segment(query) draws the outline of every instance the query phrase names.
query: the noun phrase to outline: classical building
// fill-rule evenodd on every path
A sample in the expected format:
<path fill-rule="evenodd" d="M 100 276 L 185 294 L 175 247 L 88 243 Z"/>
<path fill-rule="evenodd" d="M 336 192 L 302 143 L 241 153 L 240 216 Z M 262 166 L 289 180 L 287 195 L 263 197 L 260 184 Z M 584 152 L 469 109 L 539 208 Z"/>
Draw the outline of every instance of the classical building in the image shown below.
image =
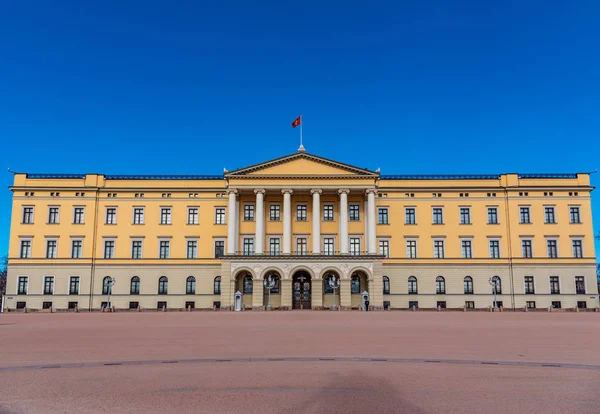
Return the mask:
<path fill-rule="evenodd" d="M 308 154 L 301 148 L 297 153 L 216 176 L 133 176 L 90 174 L 15 174 L 14 179 L 6 307 L 13 308 L 99 309 L 111 294 L 111 305 L 117 308 L 233 308 L 260 309 L 270 302 L 273 308 L 287 309 L 362 308 L 364 293 L 373 309 L 418 307 L 481 308 L 492 306 L 494 296 L 490 280 L 497 281 L 497 303 L 505 308 L 598 307 L 589 174 L 387 175 Z M 263 281 L 271 277 L 273 288 L 263 288 Z"/>

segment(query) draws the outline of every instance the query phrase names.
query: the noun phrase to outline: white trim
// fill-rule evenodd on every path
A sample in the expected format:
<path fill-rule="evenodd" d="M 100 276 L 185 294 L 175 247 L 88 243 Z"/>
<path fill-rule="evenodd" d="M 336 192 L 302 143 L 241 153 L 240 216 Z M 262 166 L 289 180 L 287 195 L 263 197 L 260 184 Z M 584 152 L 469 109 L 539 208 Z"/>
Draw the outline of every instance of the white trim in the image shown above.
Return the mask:
<path fill-rule="evenodd" d="M 445 259 L 446 257 L 446 249 L 445 238 L 435 237 L 433 237 L 432 240 L 433 255 L 432 255 L 434 259 Z M 442 251 L 443 257 L 436 257 L 436 253 L 435 242 L 437 241 L 441 241 L 442 243 Z"/>
<path fill-rule="evenodd" d="M 555 241 L 556 243 L 556 258 L 559 258 L 560 256 L 559 245 L 557 236 L 545 236 L 545 241 L 546 247 L 545 245 L 546 251 L 546 258 L 551 258 L 548 254 L 548 241 Z"/>
<path fill-rule="evenodd" d="M 105 206 L 105 217 L 104 224 L 107 225 L 114 225 L 118 224 L 118 206 L 110 205 L 112 206 Z M 108 209 L 114 209 L 115 211 L 114 223 L 109 223 L 107 222 L 108 216 Z"/>
<path fill-rule="evenodd" d="M 562 295 L 563 293 L 562 283 L 561 279 L 559 275 L 549 275 L 548 278 L 549 285 L 548 286 L 549 290 L 548 293 L 554 295 Z M 551 278 L 552 277 L 557 277 L 558 279 L 559 289 L 559 293 L 552 293 Z"/>
<path fill-rule="evenodd" d="M 377 213 L 376 221 L 376 225 L 388 225 L 390 224 L 390 220 L 389 207 L 385 206 L 380 206 L 382 207 L 377 207 L 376 215 Z M 387 212 L 387 223 L 382 223 L 379 221 L 380 215 L 380 211 L 382 210 L 386 210 Z"/>
<path fill-rule="evenodd" d="M 132 237 L 134 236 L 130 237 L 130 247 L 129 256 L 130 260 L 138 260 L 143 258 L 144 244 L 144 237 Z M 133 243 L 135 242 L 137 241 L 141 242 L 141 254 L 139 258 L 133 258 Z"/>
<path fill-rule="evenodd" d="M 321 235 L 321 253 L 325 255 L 325 242 L 324 244 L 325 239 L 333 239 L 333 251 L 331 254 L 331 255 L 335 255 L 336 249 L 336 235 L 326 234 L 325 235 Z"/>
<path fill-rule="evenodd" d="M 535 295 L 537 291 L 536 281 L 536 277 L 533 275 L 524 275 L 523 278 L 523 294 L 526 295 Z M 533 279 L 534 292 L 532 293 L 527 293 L 526 284 L 525 278 L 527 277 L 532 277 Z"/>
<path fill-rule="evenodd" d="M 20 224 L 35 224 L 35 205 L 22 205 L 21 207 L 21 211 Z M 24 222 L 24 209 L 27 208 L 32 208 L 31 220 L 32 221 L 28 223 Z"/>
<path fill-rule="evenodd" d="M 292 221 L 299 222 L 307 222 L 309 221 L 308 202 L 296 202 L 294 211 L 295 209 L 294 220 Z M 298 207 L 301 206 L 305 206 L 306 208 L 306 219 L 304 220 L 298 220 Z"/>
<path fill-rule="evenodd" d="M 585 257 L 584 246 L 584 237 L 582 236 L 570 236 L 571 244 L 571 256 L 572 258 L 576 258 L 576 257 L 573 253 L 574 248 L 573 243 L 575 241 L 580 241 L 581 243 L 581 257 L 579 258 L 583 258 Z"/>
<path fill-rule="evenodd" d="M 59 248 L 58 241 L 58 237 L 54 236 L 50 237 L 46 235 L 45 241 L 46 241 L 45 245 L 45 249 L 43 257 L 47 259 L 52 258 L 50 259 L 54 259 L 58 257 L 58 246 Z M 48 257 L 48 242 L 50 242 L 51 241 L 55 241 L 56 243 L 55 255 L 52 257 Z"/>
<path fill-rule="evenodd" d="M 282 211 L 281 202 L 269 202 L 268 205 L 268 221 L 271 222 L 281 222 L 282 220 Z M 271 220 L 271 206 L 279 206 L 279 220 Z"/>
<path fill-rule="evenodd" d="M 460 206 L 459 204 L 459 225 L 467 225 L 472 224 L 472 217 L 471 210 L 471 206 Z M 461 209 L 467 209 L 468 211 L 468 219 L 469 219 L 468 223 L 463 223 L 461 222 L 461 218 L 462 214 L 461 213 Z"/>
<path fill-rule="evenodd" d="M 391 245 L 390 241 L 391 241 L 389 236 L 383 236 L 377 238 L 377 250 L 378 254 L 382 254 L 381 251 L 380 241 L 387 241 L 388 245 L 387 246 L 387 255 L 384 256 L 387 258 L 391 257 L 390 256 Z"/>
<path fill-rule="evenodd" d="M 501 238 L 499 237 L 492 237 L 488 236 L 488 257 L 491 258 L 502 258 L 502 253 L 501 242 L 500 244 Z M 492 257 L 491 254 L 491 242 L 495 242 L 493 241 L 498 242 L 498 257 Z"/>
<path fill-rule="evenodd" d="M 213 224 L 221 225 L 225 225 L 228 223 L 227 216 L 227 207 L 223 206 L 214 206 L 213 217 Z M 217 210 L 220 210 L 218 209 L 222 209 L 224 213 L 223 216 L 224 216 L 223 221 L 222 223 L 217 223 Z"/>
<path fill-rule="evenodd" d="M 445 224 L 445 219 L 444 206 L 432 206 L 431 215 L 432 221 L 430 222 L 434 225 L 438 225 Z M 435 223 L 434 216 L 435 218 L 434 210 L 436 209 L 441 209 L 442 221 L 441 223 Z"/>
<path fill-rule="evenodd" d="M 335 208 L 335 204 L 336 203 L 332 202 L 327 201 L 329 202 L 323 202 L 321 205 L 321 222 L 324 222 L 331 223 L 336 221 Z M 325 213 L 324 215 L 325 210 L 325 206 L 331 206 L 332 208 L 332 216 L 331 214 L 332 219 L 330 220 L 325 220 Z"/>
<path fill-rule="evenodd" d="M 348 222 L 360 222 L 362 219 L 363 213 L 361 213 L 361 203 L 359 202 L 348 202 Z M 355 206 L 353 205 L 358 206 L 358 220 L 351 220 L 351 214 L 350 216 L 351 206 Z M 334 212 L 335 210 L 335 204 L 334 206 Z M 335 219 L 335 213 L 334 215 L 334 221 Z M 367 210 L 362 210 L 365 211 Z"/>
<path fill-rule="evenodd" d="M 486 224 L 490 224 L 494 225 L 497 224 L 501 224 L 499 209 L 499 206 L 487 206 L 486 214 L 487 212 L 486 219 Z M 496 211 L 496 222 L 494 223 L 490 223 L 489 220 L 489 210 L 491 209 L 495 209 Z"/>
<path fill-rule="evenodd" d="M 186 212 L 187 212 L 186 220 L 186 224 L 189 225 L 199 225 L 200 219 L 199 215 L 200 211 L 200 206 L 187 206 Z M 196 213 L 195 218 L 197 222 L 194 223 L 190 223 L 189 221 L 190 215 L 190 210 L 192 209 L 196 209 L 197 211 L 197 215 Z"/>
<path fill-rule="evenodd" d="M 415 259 L 419 257 L 418 254 L 418 237 L 410 237 L 406 236 L 405 239 L 405 258 L 410 259 Z M 410 241 L 414 241 L 415 243 L 415 257 L 409 257 L 407 253 L 408 246 L 408 242 Z"/>
<path fill-rule="evenodd" d="M 460 245 L 461 257 L 463 259 L 471 259 L 475 256 L 474 254 L 474 250 L 473 237 L 471 236 L 459 236 Z M 466 241 L 470 242 L 470 257 L 463 257 L 463 248 L 462 244 L 465 240 Z"/>
<path fill-rule="evenodd" d="M 171 257 L 171 237 L 160 237 L 159 235 L 158 240 L 158 256 L 157 256 L 159 260 L 163 260 L 170 259 Z M 161 257 L 161 242 L 168 242 L 168 253 L 166 257 Z"/>
<path fill-rule="evenodd" d="M 172 207 L 170 206 L 160 206 L 159 209 L 159 217 L 158 224 L 161 225 L 171 225 L 173 220 L 173 214 Z M 167 222 L 163 224 L 162 220 L 163 210 L 167 210 Z"/>
<path fill-rule="evenodd" d="M 75 205 L 73 206 L 72 207 L 72 224 L 85 224 L 86 214 L 86 207 L 83 205 Z M 76 223 L 75 219 L 76 215 L 76 209 L 80 209 L 79 208 L 83 209 L 82 220 L 80 223 Z"/>
<path fill-rule="evenodd" d="M 61 211 L 60 205 L 47 205 L 48 211 L 47 217 L 46 224 L 60 224 L 60 209 Z M 56 222 L 52 223 L 50 221 L 50 209 L 52 209 L 53 208 L 57 208 L 58 210 L 56 220 Z"/>
<path fill-rule="evenodd" d="M 17 296 L 22 296 L 19 292 L 19 287 L 20 283 L 19 279 L 22 277 L 25 277 L 26 279 L 26 284 L 25 295 L 28 295 L 29 285 L 29 275 L 17 275 L 16 292 L 15 290 Z"/>
<path fill-rule="evenodd" d="M 81 276 L 79 275 L 69 275 L 69 276 L 67 279 L 67 284 L 68 282 L 67 289 L 67 296 L 71 296 L 75 297 L 79 295 L 80 295 L 81 287 Z M 79 279 L 78 282 L 78 289 L 76 294 L 71 295 L 70 291 L 71 283 L 71 278 L 73 278 L 76 277 Z"/>
<path fill-rule="evenodd" d="M 134 225 L 144 225 L 145 223 L 145 206 L 132 206 L 132 216 L 131 223 Z M 141 218 L 141 222 L 139 223 L 135 223 L 135 213 L 136 209 L 141 209 L 142 211 Z"/>
<path fill-rule="evenodd" d="M 405 220 L 404 223 L 406 225 L 417 225 L 418 222 L 417 217 L 417 208 L 418 207 L 410 205 L 412 206 L 405 206 L 404 209 Z M 407 209 L 411 209 L 414 210 L 414 223 L 407 223 L 407 219 L 406 221 L 407 215 Z"/>
<path fill-rule="evenodd" d="M 255 222 L 256 220 L 256 203 L 254 202 L 244 202 L 242 203 L 241 214 L 241 221 L 246 222 Z M 245 207 L 248 206 L 252 206 L 252 219 L 250 220 L 246 220 L 245 217 Z"/>
<path fill-rule="evenodd" d="M 52 291 L 50 295 L 54 295 L 55 293 L 55 287 L 56 277 L 53 275 L 44 275 L 42 279 L 42 297 L 45 296 L 46 296 L 45 291 L 45 280 L 47 277 L 51 277 L 52 279 Z"/>

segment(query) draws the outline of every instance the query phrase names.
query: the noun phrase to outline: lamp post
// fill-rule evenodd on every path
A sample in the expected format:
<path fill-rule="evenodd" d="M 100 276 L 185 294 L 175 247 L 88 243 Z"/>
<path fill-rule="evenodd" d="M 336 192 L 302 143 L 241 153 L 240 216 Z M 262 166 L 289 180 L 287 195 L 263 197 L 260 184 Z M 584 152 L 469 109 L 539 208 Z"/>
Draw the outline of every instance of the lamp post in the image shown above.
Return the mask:
<path fill-rule="evenodd" d="M 108 278 L 105 282 L 106 287 L 107 285 L 107 308 L 109 309 L 111 308 L 110 303 L 110 297 L 112 289 L 112 287 L 116 282 L 114 278 L 108 277 Z"/>
<path fill-rule="evenodd" d="M 268 291 L 268 301 L 267 310 L 271 310 L 272 309 L 271 302 L 271 289 L 275 287 L 276 286 L 276 282 L 275 278 L 271 275 L 269 275 L 263 282 L 264 287 L 269 290 Z"/>
<path fill-rule="evenodd" d="M 333 296 L 332 309 L 336 310 L 335 290 L 340 287 L 340 280 L 338 276 L 334 275 L 331 274 L 328 281 L 329 285 L 333 290 Z"/>
<path fill-rule="evenodd" d="M 493 305 L 494 309 L 498 308 L 497 307 L 496 295 L 497 291 L 496 284 L 497 283 L 496 279 L 492 278 L 491 278 L 488 280 L 491 286 L 492 286 L 494 298 Z"/>

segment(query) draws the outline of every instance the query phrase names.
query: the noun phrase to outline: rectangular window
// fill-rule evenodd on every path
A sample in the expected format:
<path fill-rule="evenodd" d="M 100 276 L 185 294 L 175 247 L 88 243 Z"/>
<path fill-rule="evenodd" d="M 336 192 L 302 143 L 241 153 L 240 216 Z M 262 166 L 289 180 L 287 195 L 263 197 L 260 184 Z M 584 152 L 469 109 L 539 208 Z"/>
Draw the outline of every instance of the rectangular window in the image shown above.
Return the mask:
<path fill-rule="evenodd" d="M 75 207 L 74 210 L 74 216 L 73 223 L 76 224 L 84 224 L 84 207 Z"/>
<path fill-rule="evenodd" d="M 433 224 L 443 224 L 443 208 L 435 207 L 437 208 L 433 208 L 432 212 L 433 216 Z"/>
<path fill-rule="evenodd" d="M 330 204 L 326 204 L 324 205 L 323 206 L 323 221 L 333 221 L 334 219 L 334 206 Z"/>
<path fill-rule="evenodd" d="M 437 308 L 444 309 L 446 309 L 446 301 L 437 301 Z"/>
<path fill-rule="evenodd" d="M 48 309 L 52 308 L 52 302 L 43 302 L 43 306 L 42 309 Z"/>
<path fill-rule="evenodd" d="M 280 238 L 270 238 L 269 243 L 269 254 L 272 255 L 280 255 L 281 253 L 281 245 Z"/>
<path fill-rule="evenodd" d="M 560 294 L 560 290 L 559 277 L 557 276 L 550 276 L 550 293 L 553 294 Z"/>
<path fill-rule="evenodd" d="M 115 248 L 115 241 L 111 240 L 106 240 L 104 244 L 104 258 L 106 259 L 110 259 L 114 258 Z"/>
<path fill-rule="evenodd" d="M 350 255 L 360 255 L 361 253 L 360 238 L 350 238 Z"/>
<path fill-rule="evenodd" d="M 475 304 L 474 301 L 465 301 L 465 307 L 468 309 L 473 309 L 475 308 Z"/>
<path fill-rule="evenodd" d="M 166 240 L 162 240 L 159 244 L 159 258 L 162 259 L 168 259 L 170 256 L 170 241 Z"/>
<path fill-rule="evenodd" d="M 412 259 L 417 258 L 417 241 L 415 240 L 406 240 L 406 257 Z"/>
<path fill-rule="evenodd" d="M 413 309 L 418 309 L 419 305 L 418 306 L 418 301 L 409 301 L 409 308 L 411 309 L 415 308 Z"/>
<path fill-rule="evenodd" d="M 72 276 L 70 277 L 69 290 L 69 294 L 72 295 L 78 295 L 79 293 L 79 277 L 77 276 Z"/>
<path fill-rule="evenodd" d="M 498 224 L 498 212 L 496 207 L 489 207 L 488 210 L 488 224 Z"/>
<path fill-rule="evenodd" d="M 46 245 L 47 243 L 46 252 L 46 258 L 52 259 L 57 257 L 57 240 L 47 240 Z"/>
<path fill-rule="evenodd" d="M 138 309 L 139 305 L 139 302 L 129 302 L 129 309 Z"/>
<path fill-rule="evenodd" d="M 243 209 L 243 214 L 244 212 L 243 219 L 245 221 L 254 221 L 255 219 L 255 206 L 252 204 L 244 204 Z"/>
<path fill-rule="evenodd" d="M 171 216 L 172 216 L 171 212 L 171 208 L 161 208 L 160 223 L 160 224 L 165 225 L 172 224 L 172 220 Z"/>
<path fill-rule="evenodd" d="M 18 278 L 18 289 L 17 294 L 20 295 L 26 295 L 27 293 L 28 277 L 26 276 L 22 276 Z"/>
<path fill-rule="evenodd" d="M 545 207 L 545 223 L 548 224 L 552 224 L 556 223 L 555 218 L 555 211 L 554 207 Z"/>
<path fill-rule="evenodd" d="M 388 208 L 379 208 L 378 211 L 378 224 L 389 224 L 388 215 Z"/>
<path fill-rule="evenodd" d="M 51 224 L 58 224 L 59 222 L 59 207 L 49 207 L 48 219 L 48 223 Z"/>
<path fill-rule="evenodd" d="M 215 224 L 226 224 L 225 212 L 225 208 L 216 208 L 215 211 Z"/>
<path fill-rule="evenodd" d="M 587 308 L 587 304 L 586 301 L 577 301 L 577 308 L 581 309 L 585 309 Z"/>
<path fill-rule="evenodd" d="M 561 307 L 561 302 L 559 301 L 554 301 L 550 302 L 552 303 L 552 308 L 556 309 L 560 309 Z"/>
<path fill-rule="evenodd" d="M 575 279 L 576 294 L 586 294 L 585 282 L 584 277 L 580 276 L 576 276 Z"/>
<path fill-rule="evenodd" d="M 30 240 L 21 240 L 20 257 L 21 258 L 30 258 L 31 256 L 31 245 L 32 241 Z"/>
<path fill-rule="evenodd" d="M 105 224 L 116 224 L 116 211 L 117 209 L 113 207 L 109 207 L 111 208 L 107 208 L 106 211 Z"/>
<path fill-rule="evenodd" d="M 270 205 L 269 216 L 269 220 L 272 221 L 280 221 L 280 205 L 278 204 L 272 204 Z"/>
<path fill-rule="evenodd" d="M 583 251 L 582 240 L 572 240 L 572 249 L 573 257 L 576 258 L 583 258 Z"/>
<path fill-rule="evenodd" d="M 379 240 L 379 254 L 385 256 L 383 257 L 389 258 L 389 240 Z"/>
<path fill-rule="evenodd" d="M 132 256 L 131 254 L 132 259 L 141 259 L 142 257 L 142 241 L 140 240 L 133 240 L 132 243 Z"/>
<path fill-rule="evenodd" d="M 188 207 L 188 213 L 187 224 L 194 225 L 200 224 L 199 223 L 199 208 L 197 207 Z"/>
<path fill-rule="evenodd" d="M 82 257 L 82 240 L 72 240 L 71 258 L 77 259 Z"/>
<path fill-rule="evenodd" d="M 462 240 L 461 244 L 462 254 L 462 258 L 468 259 L 472 258 L 472 241 L 470 240 Z"/>
<path fill-rule="evenodd" d="M 215 240 L 214 244 L 215 246 L 215 258 L 219 258 L 223 256 L 224 256 L 224 252 L 225 242 L 222 240 Z"/>
<path fill-rule="evenodd" d="M 490 258 L 491 258 L 495 259 L 500 258 L 500 254 L 499 241 L 497 240 L 490 240 L 489 242 L 489 246 Z"/>
<path fill-rule="evenodd" d="M 558 257 L 557 246 L 557 240 L 547 240 L 547 253 L 549 258 L 556 258 Z"/>
<path fill-rule="evenodd" d="M 305 255 L 308 253 L 307 244 L 307 238 L 301 237 L 300 237 L 296 239 L 296 253 L 299 255 Z"/>
<path fill-rule="evenodd" d="M 243 241 L 243 255 L 252 255 L 254 252 L 254 239 L 252 238 L 244 238 Z"/>
<path fill-rule="evenodd" d="M 22 301 L 18 301 L 16 304 L 16 309 L 25 309 L 26 307 L 26 302 Z"/>
<path fill-rule="evenodd" d="M 525 289 L 525 294 L 535 294 L 534 277 L 532 276 L 526 276 L 524 277 Z"/>
<path fill-rule="evenodd" d="M 409 207 L 405 208 L 405 224 L 416 224 L 416 209 L 411 207 L 412 208 L 407 208 Z"/>
<path fill-rule="evenodd" d="M 52 295 L 54 292 L 54 277 L 52 276 L 46 276 L 44 279 L 44 295 Z"/>
<path fill-rule="evenodd" d="M 357 204 L 351 204 L 350 207 L 349 216 L 349 220 L 352 221 L 360 221 L 360 206 Z"/>
<path fill-rule="evenodd" d="M 331 238 L 327 237 L 323 239 L 323 254 L 326 255 L 334 255 L 335 251 L 334 240 L 334 238 Z"/>
<path fill-rule="evenodd" d="M 442 240 L 434 240 L 434 258 L 444 258 L 445 254 L 444 253 L 444 241 Z"/>
<path fill-rule="evenodd" d="M 570 207 L 570 223 L 573 224 L 577 224 L 581 223 L 580 214 L 580 208 L 578 207 Z"/>
<path fill-rule="evenodd" d="M 462 207 L 464 208 L 460 208 L 460 224 L 471 224 L 470 208 L 468 208 Z"/>
<path fill-rule="evenodd" d="M 408 282 L 408 294 L 418 294 L 418 290 L 417 279 L 414 277 L 409 277 Z"/>
<path fill-rule="evenodd" d="M 534 301 L 527 301 L 526 304 L 527 308 L 530 309 L 535 309 L 536 307 L 536 302 Z"/>
<path fill-rule="evenodd" d="M 523 224 L 530 224 L 531 222 L 530 215 L 530 211 L 529 207 L 520 207 L 520 223 Z"/>
<path fill-rule="evenodd" d="M 68 302 L 68 309 L 72 310 L 77 308 L 78 304 L 78 302 Z"/>
<path fill-rule="evenodd" d="M 188 240 L 187 243 L 187 258 L 189 259 L 193 259 L 197 258 L 198 241 L 194 240 Z"/>
<path fill-rule="evenodd" d="M 296 210 L 296 220 L 299 221 L 307 221 L 307 205 L 305 204 L 298 204 Z"/>
<path fill-rule="evenodd" d="M 34 208 L 32 207 L 24 207 L 23 210 L 23 216 L 22 223 L 25 224 L 33 224 L 34 214 Z"/>
<path fill-rule="evenodd" d="M 533 257 L 532 244 L 532 240 L 522 240 L 522 257 L 525 258 L 531 258 Z"/>
<path fill-rule="evenodd" d="M 135 207 L 134 210 L 133 224 L 144 224 L 144 208 L 142 207 Z"/>

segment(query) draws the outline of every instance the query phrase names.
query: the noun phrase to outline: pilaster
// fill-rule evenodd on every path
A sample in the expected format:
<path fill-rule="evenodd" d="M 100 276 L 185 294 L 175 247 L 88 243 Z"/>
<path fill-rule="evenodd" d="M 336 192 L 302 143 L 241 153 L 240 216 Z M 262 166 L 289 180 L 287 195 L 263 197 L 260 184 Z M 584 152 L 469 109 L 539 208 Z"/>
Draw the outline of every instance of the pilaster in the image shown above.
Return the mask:
<path fill-rule="evenodd" d="M 313 310 L 323 310 L 323 281 L 320 279 L 313 279 L 311 286 L 311 306 Z"/>
<path fill-rule="evenodd" d="M 350 279 L 342 279 L 340 282 L 340 294 L 341 310 L 351 310 L 351 288 Z"/>
<path fill-rule="evenodd" d="M 263 304 L 264 292 L 263 281 L 258 279 L 254 279 L 253 282 L 252 305 L 252 310 L 263 310 Z"/>
<path fill-rule="evenodd" d="M 281 279 L 281 310 L 290 310 L 292 306 L 292 279 Z"/>

